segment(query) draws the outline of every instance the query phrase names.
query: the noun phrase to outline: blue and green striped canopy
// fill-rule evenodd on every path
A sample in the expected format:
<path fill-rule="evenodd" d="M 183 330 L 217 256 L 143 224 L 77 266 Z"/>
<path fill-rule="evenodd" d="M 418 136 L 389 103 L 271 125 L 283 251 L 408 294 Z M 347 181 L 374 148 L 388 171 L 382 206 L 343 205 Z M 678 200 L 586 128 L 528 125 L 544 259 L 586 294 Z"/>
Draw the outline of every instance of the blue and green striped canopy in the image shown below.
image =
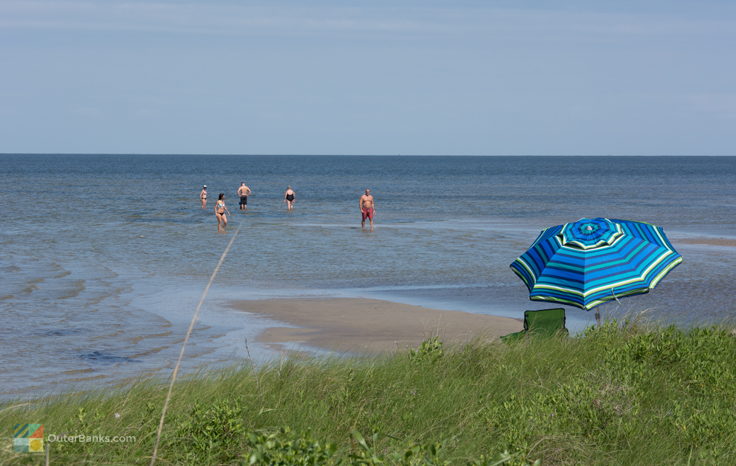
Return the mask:
<path fill-rule="evenodd" d="M 510 266 L 528 287 L 531 300 L 548 301 L 572 305 L 588 310 L 608 301 L 627 296 L 646 293 L 655 287 L 664 276 L 681 262 L 682 258 L 666 237 L 662 228 L 648 223 L 602 218 L 584 218 L 576 222 L 560 225 L 543 230 L 527 252 L 514 261 Z"/>

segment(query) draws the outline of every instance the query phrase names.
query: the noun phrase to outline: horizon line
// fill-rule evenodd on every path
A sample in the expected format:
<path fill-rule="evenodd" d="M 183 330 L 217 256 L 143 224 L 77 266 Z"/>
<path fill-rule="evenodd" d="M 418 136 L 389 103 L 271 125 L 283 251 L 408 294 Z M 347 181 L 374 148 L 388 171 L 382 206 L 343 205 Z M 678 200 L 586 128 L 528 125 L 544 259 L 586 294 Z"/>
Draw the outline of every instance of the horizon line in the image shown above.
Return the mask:
<path fill-rule="evenodd" d="M 334 156 L 357 157 L 734 157 L 736 154 L 400 154 L 370 154 L 344 153 L 183 153 L 161 152 L 36 152 L 0 152 L 0 156 L 15 155 L 63 155 L 102 156 L 201 156 L 292 156 L 296 157 L 307 156 Z"/>

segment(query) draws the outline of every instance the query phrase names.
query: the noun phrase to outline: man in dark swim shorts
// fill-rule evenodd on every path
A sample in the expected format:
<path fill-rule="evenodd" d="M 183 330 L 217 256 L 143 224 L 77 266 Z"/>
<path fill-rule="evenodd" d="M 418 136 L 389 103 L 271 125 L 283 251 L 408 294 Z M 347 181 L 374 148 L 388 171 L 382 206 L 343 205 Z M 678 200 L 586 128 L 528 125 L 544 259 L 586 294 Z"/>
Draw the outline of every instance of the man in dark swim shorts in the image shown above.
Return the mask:
<path fill-rule="evenodd" d="M 251 194 L 251 190 L 243 181 L 237 192 L 240 197 L 240 210 L 247 210 L 247 197 Z"/>

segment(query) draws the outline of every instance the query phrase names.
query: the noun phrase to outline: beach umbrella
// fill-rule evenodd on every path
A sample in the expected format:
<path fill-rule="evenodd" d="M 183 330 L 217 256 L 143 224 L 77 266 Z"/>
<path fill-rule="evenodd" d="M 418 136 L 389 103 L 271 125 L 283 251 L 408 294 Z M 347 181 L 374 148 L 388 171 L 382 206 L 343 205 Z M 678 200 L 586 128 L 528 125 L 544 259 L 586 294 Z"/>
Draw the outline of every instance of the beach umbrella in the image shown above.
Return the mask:
<path fill-rule="evenodd" d="M 628 296 L 646 293 L 655 287 L 662 278 L 681 262 L 682 258 L 666 237 L 662 228 L 648 223 L 604 218 L 584 218 L 574 222 L 548 228 L 542 231 L 528 250 L 510 265 L 512 269 L 528 287 L 531 300 L 556 302 L 590 310 L 606 302 Z"/>

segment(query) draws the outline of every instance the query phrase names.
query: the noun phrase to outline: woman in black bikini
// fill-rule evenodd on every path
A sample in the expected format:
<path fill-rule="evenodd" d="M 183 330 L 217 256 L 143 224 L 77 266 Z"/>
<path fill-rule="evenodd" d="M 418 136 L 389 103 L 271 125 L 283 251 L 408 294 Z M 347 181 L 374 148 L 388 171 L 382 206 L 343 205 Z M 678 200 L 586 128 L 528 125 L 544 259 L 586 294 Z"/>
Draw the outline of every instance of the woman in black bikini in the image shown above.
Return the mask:
<path fill-rule="evenodd" d="M 227 214 L 229 214 L 229 211 L 226 206 L 224 200 L 224 193 L 220 193 L 217 201 L 214 208 L 215 213 L 218 223 L 218 233 L 223 232 L 224 234 L 227 224 Z"/>
<path fill-rule="evenodd" d="M 290 211 L 293 209 L 293 204 L 295 201 L 295 191 L 290 187 L 292 186 L 287 186 L 287 188 L 284 195 L 284 200 L 287 204 L 287 210 Z"/>

